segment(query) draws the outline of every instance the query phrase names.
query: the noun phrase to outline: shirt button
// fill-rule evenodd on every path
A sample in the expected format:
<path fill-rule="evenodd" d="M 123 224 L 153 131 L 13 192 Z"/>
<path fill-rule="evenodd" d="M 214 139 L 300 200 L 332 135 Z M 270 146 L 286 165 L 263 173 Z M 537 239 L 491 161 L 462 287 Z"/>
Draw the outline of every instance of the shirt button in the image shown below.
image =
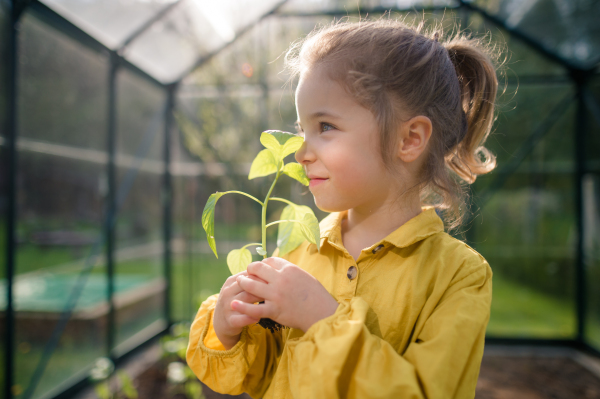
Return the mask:
<path fill-rule="evenodd" d="M 384 246 L 385 245 L 381 244 L 379 245 L 375 248 L 372 251 L 373 254 L 375 254 L 383 248 Z"/>
<path fill-rule="evenodd" d="M 357 269 L 355 266 L 351 266 L 348 270 L 347 272 L 347 276 L 349 280 L 352 280 L 356 278 L 357 274 Z"/>

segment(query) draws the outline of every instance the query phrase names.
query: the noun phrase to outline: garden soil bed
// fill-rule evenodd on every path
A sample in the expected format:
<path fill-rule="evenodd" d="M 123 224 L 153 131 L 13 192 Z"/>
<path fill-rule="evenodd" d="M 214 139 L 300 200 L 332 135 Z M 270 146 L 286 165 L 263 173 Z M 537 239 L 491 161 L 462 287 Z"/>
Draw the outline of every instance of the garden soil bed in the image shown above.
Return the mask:
<path fill-rule="evenodd" d="M 600 379 L 586 368 L 568 357 L 553 358 L 549 357 L 519 356 L 484 356 L 478 381 L 476 399 L 600 399 Z"/>
<path fill-rule="evenodd" d="M 600 399 L 600 379 L 586 368 L 568 357 L 508 356 L 495 355 L 484 356 L 477 388 L 476 399 Z M 178 393 L 166 382 L 166 375 L 158 363 L 137 377 L 136 382 L 140 399 L 185 399 L 183 395 Z M 232 396 L 214 393 L 204 386 L 205 399 L 239 398 L 250 399 L 248 395 Z"/>

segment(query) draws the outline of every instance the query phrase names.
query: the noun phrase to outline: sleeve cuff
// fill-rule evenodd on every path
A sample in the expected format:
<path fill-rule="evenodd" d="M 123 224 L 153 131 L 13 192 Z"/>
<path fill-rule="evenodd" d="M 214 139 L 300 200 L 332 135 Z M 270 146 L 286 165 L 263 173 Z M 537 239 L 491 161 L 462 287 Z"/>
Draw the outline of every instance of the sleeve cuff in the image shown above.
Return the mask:
<path fill-rule="evenodd" d="M 219 340 L 213 327 L 213 322 L 214 312 L 211 312 L 208 329 L 207 333 L 204 339 L 204 346 L 210 349 L 218 351 L 224 351 L 227 349 L 223 345 Z"/>
<path fill-rule="evenodd" d="M 344 301 L 340 303 L 334 314 L 315 323 L 309 328 L 301 339 L 302 341 L 307 340 L 314 340 L 319 336 L 325 334 L 332 329 L 337 330 L 339 326 L 342 329 L 346 328 L 341 325 L 347 321 L 363 324 L 365 319 L 368 308 L 368 305 L 362 298 L 356 297 L 348 301 Z"/>

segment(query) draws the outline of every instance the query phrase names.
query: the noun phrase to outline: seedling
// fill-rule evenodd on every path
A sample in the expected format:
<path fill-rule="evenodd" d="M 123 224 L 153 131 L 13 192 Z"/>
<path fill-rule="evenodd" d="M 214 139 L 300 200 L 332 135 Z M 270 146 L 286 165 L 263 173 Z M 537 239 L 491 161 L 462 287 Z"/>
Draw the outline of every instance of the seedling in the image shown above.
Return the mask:
<path fill-rule="evenodd" d="M 261 225 L 262 243 L 249 243 L 241 248 L 230 251 L 227 257 L 227 264 L 232 275 L 245 270 L 252 261 L 252 255 L 248 247 L 255 246 L 257 253 L 265 259 L 267 255 L 266 234 L 267 228 L 279 224 L 278 231 L 277 244 L 280 255 L 285 255 L 293 250 L 306 240 L 316 245 L 318 250 L 320 245 L 320 233 L 318 220 L 309 206 L 297 205 L 284 198 L 270 197 L 280 176 L 284 174 L 308 186 L 309 180 L 300 164 L 293 162 L 284 164 L 285 157 L 297 151 L 303 145 L 303 138 L 288 132 L 270 130 L 262 133 L 260 139 L 261 144 L 267 149 L 261 150 L 252 162 L 248 178 L 252 179 L 276 174 L 274 180 L 264 200 L 260 201 L 252 195 L 239 191 L 216 192 L 210 196 L 205 206 L 202 217 L 202 225 L 206 232 L 209 245 L 217 258 L 216 242 L 214 236 L 214 216 L 216 204 L 219 198 L 226 194 L 235 193 L 249 197 L 261 205 L 262 209 Z M 287 203 L 281 214 L 282 219 L 266 224 L 267 206 L 270 200 Z M 267 329 L 272 321 L 263 319 L 260 324 Z"/>

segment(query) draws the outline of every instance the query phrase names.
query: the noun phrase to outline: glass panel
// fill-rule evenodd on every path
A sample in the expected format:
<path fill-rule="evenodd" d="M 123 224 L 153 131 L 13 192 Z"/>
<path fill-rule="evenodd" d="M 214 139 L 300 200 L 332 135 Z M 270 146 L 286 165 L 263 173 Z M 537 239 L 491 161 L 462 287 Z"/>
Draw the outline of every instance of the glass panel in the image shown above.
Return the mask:
<path fill-rule="evenodd" d="M 127 71 L 121 70 L 118 76 L 117 147 L 117 200 L 119 208 L 115 236 L 115 286 L 127 290 L 116 298 L 117 310 L 116 352 L 121 353 L 140 343 L 139 335 L 147 328 L 155 332 L 160 328 L 164 328 L 164 300 L 165 284 L 163 262 L 161 189 L 164 164 L 161 160 L 164 136 L 165 92 Z"/>
<path fill-rule="evenodd" d="M 586 156 L 588 173 L 583 179 L 583 201 L 584 241 L 586 274 L 587 312 L 585 338 L 588 343 L 600 351 L 600 292 L 599 288 L 600 276 L 600 78 L 596 77 L 588 87 L 591 97 L 587 98 L 588 111 L 587 118 L 588 132 L 586 138 L 586 147 L 588 151 Z"/>
<path fill-rule="evenodd" d="M 489 0 L 475 0 L 476 4 L 504 21 L 508 26 L 526 34 L 551 51 L 567 59 L 584 68 L 591 68 L 600 60 L 598 56 L 600 49 L 600 27 L 597 22 L 597 17 L 600 13 L 600 3 L 593 1 L 567 1 L 545 0 L 517 1 Z"/>
<path fill-rule="evenodd" d="M 240 32 L 243 28 L 257 21 L 260 16 L 270 11 L 277 2 L 273 0 L 260 2 L 227 0 L 229 1 L 213 2 L 187 1 L 179 6 L 132 43 L 125 53 L 126 58 L 162 82 L 167 83 L 177 80 L 197 62 L 201 56 L 205 56 L 215 51 L 235 38 L 236 33 Z"/>
<path fill-rule="evenodd" d="M 156 23 L 128 47 L 125 53 L 126 58 L 162 82 L 167 83 L 175 80 L 195 63 L 200 55 L 204 55 L 214 51 L 225 43 L 233 38 L 232 36 L 223 37 L 216 32 L 209 17 L 204 14 L 201 7 L 195 2 L 188 1 L 180 5 L 161 20 Z"/>
<path fill-rule="evenodd" d="M 600 205 L 600 173 L 590 173 L 585 176 L 583 181 L 584 245 L 585 255 L 587 307 L 585 338 L 587 342 L 598 350 L 600 350 L 600 294 L 598 288 L 598 284 L 600 281 Z"/>
<path fill-rule="evenodd" d="M 564 97 L 573 95 L 569 86 L 528 85 L 520 87 L 516 94 L 512 91 L 500 98 L 500 115 L 493 134 L 487 142 L 488 148 L 497 155 L 499 168 L 489 176 L 480 177 L 474 186 L 472 198 L 476 217 L 469 227 L 467 235 L 472 244 L 489 262 L 494 272 L 494 296 L 488 334 L 497 337 L 572 338 L 575 332 L 574 289 L 576 223 L 575 216 L 573 142 L 575 106 L 569 101 L 570 106 L 556 109 Z M 521 148 L 544 121 L 555 113 L 559 118 L 535 145 L 513 174 L 506 176 L 505 168 L 515 162 Z M 494 184 L 504 177 L 508 178 L 499 189 L 494 189 Z"/>
<path fill-rule="evenodd" d="M 346 10 L 356 10 L 359 3 L 355 1 L 347 0 L 313 0 L 309 1 L 297 0 L 288 0 L 277 12 L 287 12 L 312 13 L 338 11 L 342 14 L 346 14 Z M 393 8 L 410 10 L 410 9 L 422 7 L 445 7 L 443 6 L 453 7 L 458 5 L 458 1 L 448 0 L 369 0 L 360 2 L 360 9 L 365 10 L 371 8 Z"/>
<path fill-rule="evenodd" d="M 487 22 L 479 13 L 470 13 L 468 23 L 462 24 L 470 30 L 483 35 L 489 34 L 491 39 L 491 44 L 502 50 L 500 61 L 504 63 L 499 71 L 501 85 L 506 81 L 516 81 L 522 83 L 528 83 L 527 78 L 534 78 L 538 77 L 538 83 L 541 77 L 551 78 L 556 79 L 556 76 L 567 76 L 568 72 L 564 67 L 550 60 L 542 55 L 537 51 L 517 38 L 513 37 L 508 31 L 499 28 L 494 24 Z"/>
<path fill-rule="evenodd" d="M 132 0 L 124 1 L 114 0 L 92 1 L 70 0 L 43 0 L 44 3 L 108 47 L 114 49 L 118 48 L 129 36 L 160 12 L 177 0 Z"/>
<path fill-rule="evenodd" d="M 43 397 L 68 379 L 83 377 L 95 359 L 105 353 L 106 331 L 106 273 L 100 255 L 102 251 L 106 158 L 106 115 L 108 66 L 106 59 L 53 30 L 30 14 L 25 14 L 20 23 L 18 87 L 18 123 L 19 129 L 18 154 L 17 231 L 15 299 L 16 317 L 16 372 L 14 393 L 35 391 L 33 397 Z M 42 353 L 55 329 L 60 328 L 58 321 L 61 314 L 69 309 L 73 311 L 50 358 L 42 360 Z M 36 369 L 43 370 L 40 381 L 34 381 L 32 377 Z"/>
<path fill-rule="evenodd" d="M 29 78 L 20 80 L 18 91 L 21 95 L 18 105 L 23 115 L 28 115 L 20 120 L 19 146 L 31 151 L 51 152 L 59 156 L 75 157 L 82 160 L 93 159 L 97 162 L 106 162 L 105 154 L 97 152 L 107 146 L 105 137 L 107 100 L 106 90 L 107 80 L 103 61 L 101 69 L 98 65 L 98 55 L 89 51 L 80 52 L 81 45 L 77 42 L 55 33 L 45 26 L 31 22 L 31 16 L 27 21 L 27 29 L 21 33 L 22 42 L 27 44 L 19 55 L 21 62 L 19 74 Z M 53 40 L 44 38 L 48 31 Z M 79 112 L 64 112 L 75 108 Z M 65 57 L 55 55 L 64 53 Z"/>
<path fill-rule="evenodd" d="M 600 76 L 595 77 L 586 88 L 585 99 L 587 113 L 587 122 L 588 132 L 586 136 L 587 143 L 586 146 L 586 159 L 588 163 L 587 167 L 596 173 L 600 173 L 600 91 Z"/>
<path fill-rule="evenodd" d="M 6 257 L 6 218 L 8 194 L 8 189 L 7 185 L 8 181 L 6 161 L 7 161 L 7 154 L 5 142 L 6 136 L 8 98 L 7 87 L 9 80 L 7 73 L 8 51 L 8 44 L 7 40 L 9 27 L 10 9 L 10 4 L 8 1 L 0 0 L 0 32 L 3 32 L 0 36 L 0 67 L 0 103 L 0 274 L 3 278 L 7 270 Z M 7 298 L 5 289 L 0 289 L 2 297 L 0 300 L 0 360 L 0 392 L 5 392 L 5 355 L 6 319 L 5 314 Z M 2 278 L 2 287 L 6 287 L 6 282 Z"/>

